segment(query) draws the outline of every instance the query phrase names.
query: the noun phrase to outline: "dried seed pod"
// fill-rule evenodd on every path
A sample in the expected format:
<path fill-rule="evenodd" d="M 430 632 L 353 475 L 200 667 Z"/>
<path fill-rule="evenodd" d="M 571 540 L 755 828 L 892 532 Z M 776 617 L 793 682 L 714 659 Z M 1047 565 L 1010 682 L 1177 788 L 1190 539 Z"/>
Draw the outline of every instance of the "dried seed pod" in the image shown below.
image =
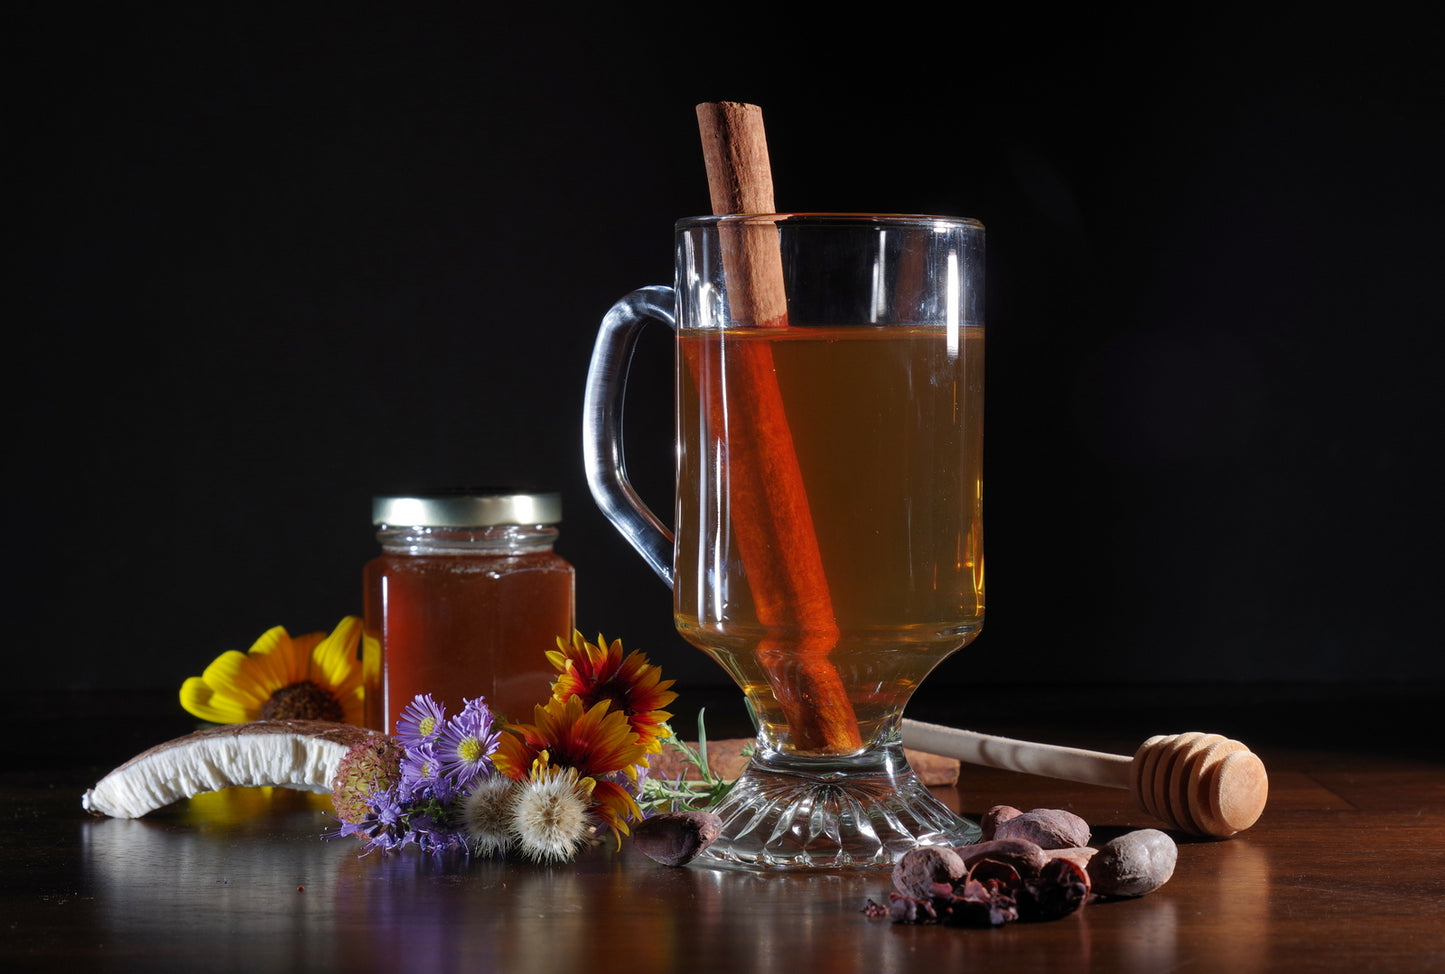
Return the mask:
<path fill-rule="evenodd" d="M 633 840 L 643 853 L 661 864 L 674 867 L 685 865 L 710 846 L 720 833 L 721 819 L 715 813 L 697 810 L 658 813 L 644 820 L 632 829 Z"/>
<path fill-rule="evenodd" d="M 949 926 L 974 927 L 996 927 L 1020 918 L 1020 914 L 1012 892 L 998 883 L 967 879 L 956 891 L 954 896 L 948 899 L 945 907 L 939 910 L 939 922 Z"/>
<path fill-rule="evenodd" d="M 1047 863 L 1036 881 L 1027 883 L 1016 895 L 1019 919 L 1031 921 L 1043 921 L 1061 918 L 1080 908 L 1088 898 L 1091 882 L 1085 870 L 1067 859 L 1052 859 Z"/>
<path fill-rule="evenodd" d="M 931 924 L 939 921 L 930 899 L 909 897 L 894 892 L 890 897 L 888 913 L 891 922 L 901 924 Z"/>
<path fill-rule="evenodd" d="M 1085 868 L 1070 854 L 1052 858 L 1034 843 L 1016 839 L 1000 839 L 965 848 L 954 855 L 954 850 L 926 847 L 910 850 L 895 867 L 894 879 L 900 891 L 890 894 L 888 914 L 894 923 L 943 925 L 961 927 L 994 927 L 1017 920 L 1052 920 L 1074 912 L 1089 898 L 1090 880 Z M 966 864 L 966 872 L 946 882 L 957 870 L 955 859 Z M 883 908 L 869 901 L 868 916 L 880 914 Z"/>
<path fill-rule="evenodd" d="M 1172 876 L 1177 860 L 1177 846 L 1166 833 L 1154 829 L 1142 829 L 1126 833 L 1101 846 L 1089 862 L 1088 871 L 1095 892 L 1102 896 L 1131 897 L 1144 895 L 1160 887 Z"/>
<path fill-rule="evenodd" d="M 341 760 L 330 783 L 334 810 L 343 823 L 360 824 L 372 810 L 371 801 L 373 795 L 394 787 L 401 779 L 402 748 L 394 738 L 378 735 L 366 739 L 352 747 Z"/>
<path fill-rule="evenodd" d="M 994 884 L 997 888 L 1015 890 L 1023 886 L 1023 880 L 1016 868 L 1008 863 L 994 859 L 985 858 L 975 862 L 970 868 L 967 876 L 969 880 Z"/>
<path fill-rule="evenodd" d="M 1090 829 L 1087 823 L 1078 815 L 1063 809 L 1034 809 L 998 823 L 995 830 L 996 839 L 1015 838 L 1028 840 L 1045 849 L 1080 847 L 1089 845 Z"/>
<path fill-rule="evenodd" d="M 959 853 L 950 848 L 942 846 L 920 846 L 909 850 L 903 854 L 894 866 L 892 877 L 895 888 L 905 897 L 925 898 L 933 894 L 933 887 L 939 884 L 950 886 L 965 875 L 967 869 Z"/>

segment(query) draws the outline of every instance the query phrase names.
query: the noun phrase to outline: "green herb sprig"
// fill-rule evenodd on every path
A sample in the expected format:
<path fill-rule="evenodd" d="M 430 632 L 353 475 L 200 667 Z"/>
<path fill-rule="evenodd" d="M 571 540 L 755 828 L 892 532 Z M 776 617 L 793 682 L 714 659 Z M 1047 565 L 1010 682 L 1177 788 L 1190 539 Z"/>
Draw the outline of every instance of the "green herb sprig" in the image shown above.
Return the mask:
<path fill-rule="evenodd" d="M 644 783 L 638 801 L 645 813 L 711 808 L 721 802 L 735 783 L 714 773 L 708 762 L 704 711 L 699 711 L 697 725 L 697 747 L 693 747 L 681 739 L 669 725 L 665 736 L 661 738 L 662 747 L 676 752 L 685 764 L 695 768 L 699 777 L 695 779 L 686 778 L 686 771 L 672 780 L 649 777 Z M 744 751 L 745 757 L 752 752 L 750 747 Z"/>

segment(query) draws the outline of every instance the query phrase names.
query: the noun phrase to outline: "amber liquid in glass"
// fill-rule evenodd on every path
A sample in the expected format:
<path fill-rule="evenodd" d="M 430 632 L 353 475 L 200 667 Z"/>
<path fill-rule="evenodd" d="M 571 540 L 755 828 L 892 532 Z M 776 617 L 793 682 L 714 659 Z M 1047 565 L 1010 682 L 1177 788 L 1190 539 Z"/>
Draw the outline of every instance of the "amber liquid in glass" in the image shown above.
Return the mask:
<path fill-rule="evenodd" d="M 709 403 L 725 395 L 731 357 L 743 342 L 769 342 L 820 550 L 840 637 L 828 657 L 847 689 L 865 745 L 888 732 L 916 687 L 943 658 L 967 644 L 981 628 L 984 612 L 981 512 L 983 330 L 929 326 L 813 328 L 796 326 L 777 330 L 684 331 L 679 334 L 679 458 L 674 619 L 683 637 L 715 658 L 743 688 L 759 720 L 787 746 L 788 731 L 774 682 L 788 679 L 788 666 L 761 666 L 755 651 L 761 639 L 798 644 L 803 634 L 759 622 L 746 569 L 731 529 L 726 465 L 716 433 L 708 428 Z M 712 343 L 705 353 L 689 352 L 686 343 Z"/>
<path fill-rule="evenodd" d="M 367 726 L 393 733 L 398 716 L 417 694 L 428 693 L 445 704 L 448 714 L 458 714 L 465 699 L 483 697 L 493 713 L 514 721 L 531 722 L 534 707 L 546 702 L 555 673 L 544 657 L 558 637 L 571 638 L 574 610 L 573 571 L 566 561 L 548 550 L 482 558 L 460 554 L 420 555 L 381 555 L 364 568 L 366 631 L 381 641 L 380 671 L 366 689 Z"/>

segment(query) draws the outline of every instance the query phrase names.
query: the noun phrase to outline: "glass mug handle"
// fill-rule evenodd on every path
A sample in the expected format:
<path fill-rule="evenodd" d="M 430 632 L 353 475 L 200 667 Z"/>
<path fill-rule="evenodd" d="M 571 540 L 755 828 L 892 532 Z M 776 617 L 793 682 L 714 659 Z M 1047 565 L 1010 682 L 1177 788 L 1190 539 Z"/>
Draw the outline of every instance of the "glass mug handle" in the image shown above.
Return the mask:
<path fill-rule="evenodd" d="M 586 478 L 596 502 L 604 514 L 670 588 L 673 581 L 674 534 L 641 500 L 627 478 L 622 446 L 623 397 L 632 356 L 641 330 L 650 319 L 676 330 L 675 293 L 672 287 L 650 286 L 633 291 L 611 307 L 602 321 L 589 367 L 584 396 L 583 447 Z"/>

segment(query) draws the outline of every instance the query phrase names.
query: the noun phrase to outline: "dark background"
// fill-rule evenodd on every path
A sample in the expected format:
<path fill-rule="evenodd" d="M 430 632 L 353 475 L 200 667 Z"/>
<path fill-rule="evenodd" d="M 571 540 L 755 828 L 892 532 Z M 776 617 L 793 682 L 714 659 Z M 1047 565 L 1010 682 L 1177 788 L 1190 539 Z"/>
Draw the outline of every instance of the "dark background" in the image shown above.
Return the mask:
<path fill-rule="evenodd" d="M 1001 683 L 1414 684 L 1445 679 L 1441 632 L 1440 368 L 1445 86 L 1433 27 L 1374 5 L 1364 19 L 1322 23 L 1317 6 L 1060 12 L 882 7 L 865 16 L 785 14 L 758 30 L 679 7 L 642 11 L 397 2 L 341 5 L 155 4 L 131 11 L 27 5 L 11 16 L 11 219 L 9 507 L 9 679 L 37 689 L 170 688 L 276 623 L 304 633 L 360 610 L 359 570 L 374 553 L 370 495 L 422 484 L 531 482 L 563 491 L 567 511 L 558 550 L 578 567 L 579 627 L 644 649 L 686 688 L 720 684 L 722 672 L 671 633 L 669 594 L 596 511 L 583 480 L 578 439 L 582 383 L 598 319 L 635 286 L 671 281 L 671 223 L 709 206 L 692 106 L 716 98 L 757 102 L 766 112 L 780 208 L 938 213 L 978 217 L 989 227 L 987 519 L 990 613 L 984 636 L 937 671 L 935 686 Z M 633 479 L 661 512 L 670 510 L 670 352 L 663 334 L 641 350 L 628 425 Z"/>

